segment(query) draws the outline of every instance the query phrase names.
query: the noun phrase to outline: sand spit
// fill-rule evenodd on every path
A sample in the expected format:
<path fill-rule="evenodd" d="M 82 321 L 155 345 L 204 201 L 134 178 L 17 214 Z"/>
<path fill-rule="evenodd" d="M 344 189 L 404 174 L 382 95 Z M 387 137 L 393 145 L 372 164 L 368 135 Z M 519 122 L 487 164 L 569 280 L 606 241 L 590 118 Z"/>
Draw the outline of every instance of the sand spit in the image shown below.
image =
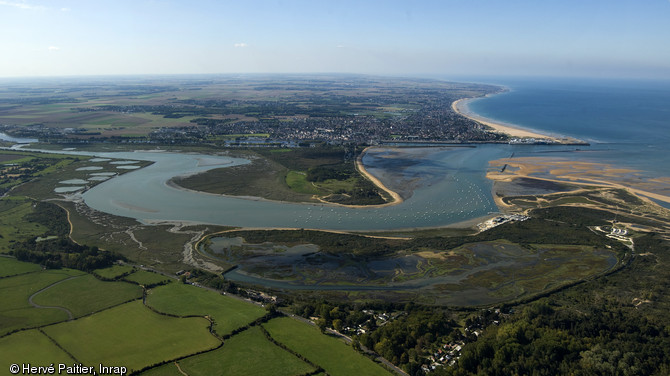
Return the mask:
<path fill-rule="evenodd" d="M 381 205 L 377 205 L 361 206 L 359 207 L 381 207 L 399 204 L 403 202 L 402 198 L 399 194 L 385 186 L 381 181 L 367 171 L 362 163 L 362 159 L 365 154 L 371 147 L 366 147 L 359 156 L 356 161 L 356 167 L 359 173 L 375 184 L 379 188 L 389 194 L 392 199 L 391 201 Z"/>

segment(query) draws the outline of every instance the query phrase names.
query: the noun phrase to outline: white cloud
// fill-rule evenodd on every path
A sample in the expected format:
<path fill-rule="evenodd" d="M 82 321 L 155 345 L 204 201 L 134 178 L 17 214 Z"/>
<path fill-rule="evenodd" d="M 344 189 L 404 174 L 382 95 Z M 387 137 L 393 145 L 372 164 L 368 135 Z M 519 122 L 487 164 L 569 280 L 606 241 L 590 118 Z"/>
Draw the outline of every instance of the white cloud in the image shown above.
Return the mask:
<path fill-rule="evenodd" d="M 340 48 L 345 48 L 345 46 L 343 45 L 338 45 L 335 47 Z"/>
<path fill-rule="evenodd" d="M 63 7 L 65 8 L 61 8 L 60 11 L 65 12 L 71 11 L 70 10 L 70 8 L 69 8 Z"/>
<path fill-rule="evenodd" d="M 0 5 L 9 6 L 21 9 L 32 10 L 45 10 L 46 8 L 47 7 L 37 5 L 33 5 L 25 2 L 26 1 L 15 2 L 17 1 L 10 1 L 0 0 Z"/>
<path fill-rule="evenodd" d="M 248 46 L 246 43 L 235 43 L 234 46 L 236 48 L 244 48 Z"/>
<path fill-rule="evenodd" d="M 60 50 L 60 47 L 54 46 L 49 46 L 48 49 L 50 51 L 56 51 Z"/>

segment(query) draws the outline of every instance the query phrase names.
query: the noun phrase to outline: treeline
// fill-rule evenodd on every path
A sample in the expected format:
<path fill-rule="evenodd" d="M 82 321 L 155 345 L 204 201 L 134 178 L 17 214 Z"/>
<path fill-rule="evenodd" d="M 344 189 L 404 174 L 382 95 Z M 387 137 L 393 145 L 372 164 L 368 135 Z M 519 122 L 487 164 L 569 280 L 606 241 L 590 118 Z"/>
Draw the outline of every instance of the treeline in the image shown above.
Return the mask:
<path fill-rule="evenodd" d="M 330 166 L 341 164 L 348 159 L 353 159 L 354 155 L 354 151 L 339 147 L 322 145 L 312 148 L 295 148 L 288 150 L 277 151 L 270 149 L 266 150 L 262 149 L 256 150 L 261 155 L 282 165 L 290 170 L 307 171 L 311 168 L 327 165 Z"/>
<path fill-rule="evenodd" d="M 324 302 L 303 303 L 294 305 L 291 310 L 296 314 L 306 318 L 319 317 L 316 323 L 319 328 L 323 331 L 327 328 L 332 328 L 341 332 L 346 328 L 355 328 L 364 324 L 367 328 L 376 327 L 372 321 L 373 316 L 362 311 L 366 308 L 370 309 L 369 306 L 356 306 L 352 307 L 346 304 L 335 304 L 323 301 Z"/>
<path fill-rule="evenodd" d="M 376 186 L 367 180 L 362 178 L 359 178 L 352 189 L 348 190 L 341 190 L 337 192 L 335 197 L 325 197 L 328 201 L 341 204 L 360 205 L 377 205 L 386 203 Z"/>
<path fill-rule="evenodd" d="M 114 252 L 103 251 L 93 245 L 93 247 L 77 244 L 65 237 L 52 240 L 46 240 L 37 242 L 33 239 L 19 243 L 15 243 L 10 252 L 19 260 L 39 264 L 49 269 L 55 269 L 64 267 L 87 271 L 111 266 L 116 260 L 126 260 L 125 257 Z"/>
<path fill-rule="evenodd" d="M 318 317 L 316 324 L 324 333 L 327 327 L 354 337 L 354 348 L 360 348 L 359 343 L 399 366 L 413 375 L 420 371 L 421 365 L 431 363 L 428 359 L 439 344 L 454 343 L 463 339 L 459 326 L 453 318 L 453 312 L 446 309 L 420 306 L 410 303 L 402 305 L 389 303 L 336 304 L 323 301 L 294 304 L 291 309 L 295 314 L 308 318 Z"/>
<path fill-rule="evenodd" d="M 439 309 L 417 310 L 401 316 L 394 320 L 388 322 L 384 325 L 369 333 L 361 334 L 360 343 L 376 352 L 393 363 L 400 366 L 411 374 L 419 373 L 421 365 L 427 363 L 426 358 L 430 355 L 435 343 L 442 343 L 453 342 L 460 339 L 461 335 L 457 324 L 451 319 L 451 315 L 447 312 Z"/>
<path fill-rule="evenodd" d="M 353 168 L 350 164 L 340 164 L 342 165 L 330 166 L 318 166 L 309 168 L 306 175 L 306 180 L 312 182 L 322 182 L 326 180 L 332 179 L 337 180 L 345 180 L 352 176 L 355 170 Z"/>
<path fill-rule="evenodd" d="M 38 223 L 48 228 L 48 232 L 44 236 L 61 236 L 69 234 L 69 224 L 67 220 L 67 214 L 64 209 L 54 204 L 40 201 L 33 204 L 33 211 L 25 216 L 24 218 L 30 222 Z"/>
<path fill-rule="evenodd" d="M 47 228 L 46 232 L 40 238 L 33 238 L 20 242 L 13 243 L 9 253 L 14 255 L 19 260 L 39 264 L 49 269 L 66 267 L 85 271 L 89 271 L 110 266 L 117 260 L 126 260 L 126 258 L 118 253 L 101 250 L 97 247 L 77 244 L 67 236 L 70 228 L 65 210 L 55 204 L 47 202 L 35 201 L 32 205 L 32 212 L 25 215 L 23 219 L 30 223 L 37 223 Z"/>
<path fill-rule="evenodd" d="M 455 369 L 443 369 L 435 375 L 470 375 L 474 374 L 501 375 L 525 374 L 546 375 L 670 375 L 670 336 L 666 327 L 649 322 L 645 317 L 625 309 L 610 307 L 587 306 L 578 308 L 553 305 L 549 298 L 528 306 L 512 320 L 497 327 L 491 327 L 475 342 L 465 347 Z"/>
<path fill-rule="evenodd" d="M 476 342 L 466 345 L 456 366 L 452 368 L 439 368 L 434 375 L 499 375 L 522 374 L 545 375 L 665 375 L 670 374 L 670 304 L 667 294 L 670 278 L 669 242 L 658 234 L 649 233 L 635 239 L 636 250 L 646 255 L 635 257 L 630 266 L 618 272 L 578 285 L 532 303 L 517 307 L 515 313 L 503 321 L 500 326 L 489 326 Z"/>
<path fill-rule="evenodd" d="M 238 293 L 238 286 L 234 282 L 226 280 L 219 274 L 214 273 L 199 269 L 191 269 L 189 278 L 192 282 L 196 282 L 201 285 L 223 291 L 234 293 Z M 183 277 L 181 282 L 185 282 L 186 279 Z"/>

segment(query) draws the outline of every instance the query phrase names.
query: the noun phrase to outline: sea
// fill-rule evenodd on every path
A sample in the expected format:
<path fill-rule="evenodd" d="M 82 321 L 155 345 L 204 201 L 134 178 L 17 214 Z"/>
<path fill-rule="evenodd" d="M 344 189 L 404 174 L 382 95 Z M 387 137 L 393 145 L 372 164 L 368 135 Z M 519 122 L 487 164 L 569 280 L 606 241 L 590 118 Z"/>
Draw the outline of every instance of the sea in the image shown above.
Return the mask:
<path fill-rule="evenodd" d="M 505 92 L 471 101 L 468 105 L 469 110 L 486 118 L 547 134 L 569 136 L 589 142 L 589 147 L 580 147 L 580 159 L 640 170 L 645 178 L 670 177 L 670 80 L 591 79 L 577 78 L 488 78 L 484 82 L 505 87 Z M 545 154 L 552 150 L 544 148 L 540 150 L 528 150 L 529 154 L 540 151 Z"/>

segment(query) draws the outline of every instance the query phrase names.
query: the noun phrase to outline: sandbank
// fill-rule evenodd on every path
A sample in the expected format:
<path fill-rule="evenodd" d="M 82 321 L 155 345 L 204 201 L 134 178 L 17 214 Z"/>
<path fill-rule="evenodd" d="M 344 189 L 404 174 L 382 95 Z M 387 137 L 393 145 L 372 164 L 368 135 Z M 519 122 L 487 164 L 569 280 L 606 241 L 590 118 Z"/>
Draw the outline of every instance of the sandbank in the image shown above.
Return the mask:
<path fill-rule="evenodd" d="M 379 188 L 385 191 L 392 199 L 392 201 L 379 205 L 369 205 L 372 206 L 379 207 L 399 204 L 403 202 L 402 198 L 399 194 L 385 186 L 380 180 L 371 174 L 365 169 L 362 159 L 365 154 L 371 147 L 366 147 L 359 156 L 356 161 L 356 167 L 360 174 L 368 179 Z"/>
<path fill-rule="evenodd" d="M 634 170 L 618 168 L 605 164 L 565 160 L 558 160 L 550 158 L 526 157 L 525 158 L 501 159 L 490 162 L 491 166 L 499 167 L 505 164 L 518 169 L 512 172 L 508 167 L 504 173 L 497 170 L 491 170 L 485 175 L 489 179 L 495 181 L 510 181 L 517 178 L 525 177 L 540 180 L 583 186 L 599 186 L 624 189 L 640 197 L 650 198 L 670 204 L 670 195 L 650 191 L 636 186 L 625 181 L 625 175 L 636 171 Z M 667 191 L 667 181 L 663 179 L 658 179 L 656 188 L 661 191 Z"/>

